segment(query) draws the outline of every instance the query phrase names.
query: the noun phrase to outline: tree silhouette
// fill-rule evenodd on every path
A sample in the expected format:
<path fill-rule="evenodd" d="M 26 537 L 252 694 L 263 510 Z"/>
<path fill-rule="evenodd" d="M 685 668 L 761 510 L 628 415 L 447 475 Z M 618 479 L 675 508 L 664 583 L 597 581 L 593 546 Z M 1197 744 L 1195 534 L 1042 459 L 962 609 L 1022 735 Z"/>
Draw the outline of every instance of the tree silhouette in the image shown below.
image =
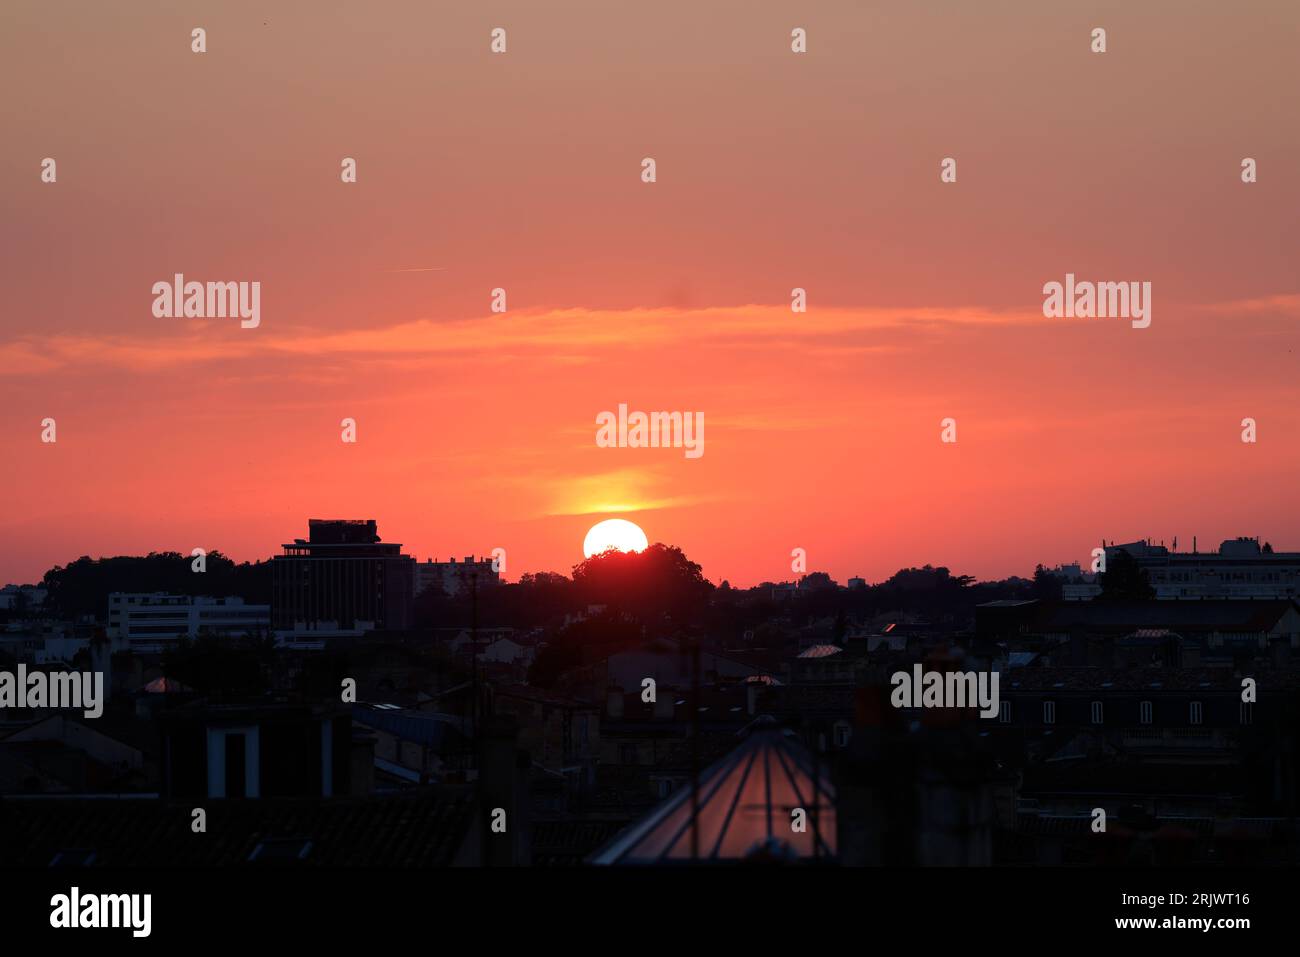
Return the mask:
<path fill-rule="evenodd" d="M 1136 559 L 1128 552 L 1121 549 L 1108 559 L 1106 571 L 1099 575 L 1102 592 L 1098 598 L 1108 600 L 1143 600 L 1155 598 L 1156 593 L 1150 582 L 1148 572 L 1140 567 Z"/>
<path fill-rule="evenodd" d="M 808 591 L 819 590 L 832 590 L 838 587 L 836 582 L 825 572 L 815 571 L 803 576 L 799 582 L 799 589 Z"/>
<path fill-rule="evenodd" d="M 271 588 L 270 562 L 237 564 L 216 550 L 207 553 L 205 573 L 195 573 L 192 569 L 192 557 L 175 552 L 154 552 L 144 556 L 118 556 L 95 559 L 84 556 L 64 566 L 56 566 L 45 574 L 43 584 L 48 590 L 47 605 L 56 612 L 70 616 L 106 613 L 108 595 L 113 592 L 141 593 L 162 592 L 179 595 L 240 596 L 251 604 L 269 604 Z"/>
<path fill-rule="evenodd" d="M 641 627 L 629 618 L 607 611 L 603 614 L 583 619 L 569 625 L 540 650 L 529 672 L 529 682 L 540 687 L 553 687 L 561 675 L 575 668 L 635 647 L 645 641 Z"/>
<path fill-rule="evenodd" d="M 701 567 L 687 558 L 678 547 L 655 543 L 642 551 L 623 553 L 612 549 L 587 559 L 573 568 L 573 582 L 578 593 L 587 604 L 602 604 L 634 616 L 644 623 L 660 623 L 665 617 L 677 622 L 689 621 L 702 613 L 715 586 L 702 576 Z"/>
<path fill-rule="evenodd" d="M 235 639 L 202 634 L 192 640 L 182 640 L 169 647 L 162 655 L 162 673 L 201 693 L 236 696 L 258 695 L 269 688 L 265 670 L 268 654 L 265 639 L 254 637 Z"/>
<path fill-rule="evenodd" d="M 1063 591 L 1061 579 L 1054 575 L 1043 564 L 1038 564 L 1035 569 L 1032 587 L 1033 598 L 1040 600 L 1057 600 L 1061 599 Z"/>

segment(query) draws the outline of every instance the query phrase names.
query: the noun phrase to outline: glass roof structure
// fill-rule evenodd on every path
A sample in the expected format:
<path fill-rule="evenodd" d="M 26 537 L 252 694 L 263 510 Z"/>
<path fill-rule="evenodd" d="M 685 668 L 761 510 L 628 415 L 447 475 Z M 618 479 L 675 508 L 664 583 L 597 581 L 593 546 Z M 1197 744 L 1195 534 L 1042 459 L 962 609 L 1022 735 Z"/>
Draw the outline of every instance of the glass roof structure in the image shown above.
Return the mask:
<path fill-rule="evenodd" d="M 639 865 L 685 863 L 797 862 L 834 859 L 836 844 L 835 790 L 825 767 L 816 768 L 814 757 L 791 733 L 768 725 L 756 728 L 729 754 L 699 775 L 698 815 L 693 815 L 690 785 L 683 787 L 626 829 L 588 859 L 595 865 Z"/>

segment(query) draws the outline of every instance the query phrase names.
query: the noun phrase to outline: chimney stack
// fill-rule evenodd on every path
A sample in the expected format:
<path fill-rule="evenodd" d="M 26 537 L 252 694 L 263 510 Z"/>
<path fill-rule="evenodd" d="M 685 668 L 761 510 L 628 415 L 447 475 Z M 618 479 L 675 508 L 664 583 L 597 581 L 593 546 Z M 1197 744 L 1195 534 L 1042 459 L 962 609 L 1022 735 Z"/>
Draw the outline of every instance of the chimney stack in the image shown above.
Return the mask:
<path fill-rule="evenodd" d="M 483 719 L 480 735 L 479 808 L 482 861 L 485 866 L 528 866 L 531 861 L 531 829 L 528 794 L 528 778 L 531 767 L 530 754 L 517 748 L 518 728 L 515 718 L 506 716 L 490 716 Z M 505 832 L 493 829 L 493 821 L 501 818 L 497 810 L 504 811 Z"/>
<path fill-rule="evenodd" d="M 675 715 L 675 704 L 676 698 L 674 689 L 658 687 L 653 713 L 655 719 L 662 720 L 671 720 Z"/>

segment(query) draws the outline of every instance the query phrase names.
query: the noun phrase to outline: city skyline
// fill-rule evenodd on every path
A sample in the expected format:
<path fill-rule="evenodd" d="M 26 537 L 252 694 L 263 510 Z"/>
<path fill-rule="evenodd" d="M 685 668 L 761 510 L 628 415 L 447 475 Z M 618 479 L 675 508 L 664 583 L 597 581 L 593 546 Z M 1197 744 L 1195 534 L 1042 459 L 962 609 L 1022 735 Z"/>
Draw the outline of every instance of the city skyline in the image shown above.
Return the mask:
<path fill-rule="evenodd" d="M 253 560 L 310 514 L 370 514 L 423 554 L 508 549 L 513 569 L 568 570 L 596 520 L 625 517 L 735 584 L 784 577 L 794 547 L 832 575 L 875 578 L 926 561 L 986 577 L 1029 573 L 1033 562 L 1084 561 L 1096 541 L 1165 534 L 1208 541 L 1247 534 L 1300 542 L 1292 490 L 1300 470 L 1293 214 L 1300 190 L 1286 163 L 1300 152 L 1295 100 L 1289 77 L 1295 6 L 1264 3 L 1247 18 L 1203 3 L 1053 12 L 1019 3 L 1014 17 L 958 8 L 938 22 L 919 9 L 867 10 L 845 1 L 800 14 L 810 53 L 790 53 L 791 13 L 779 3 L 721 4 L 689 18 L 647 13 L 632 30 L 597 3 L 543 10 L 509 2 L 493 13 L 511 25 L 509 54 L 491 53 L 485 14 L 396 3 L 386 16 L 289 4 L 266 17 L 228 8 L 206 12 L 207 52 L 190 51 L 191 12 L 48 8 L 16 2 L 0 53 L 19 104 L 0 163 L 8 303 L 0 328 L 0 431 L 3 453 L 0 579 L 22 580 L 71 557 L 202 546 Z M 705 453 L 598 445 L 597 417 L 621 405 L 707 417 Z M 1044 316 L 1044 287 L 1065 279 L 1151 283 L 1152 323 Z M 157 316 L 154 285 L 191 280 L 260 283 L 259 322 Z M 75 42 L 78 68 L 51 74 L 41 65 Z M 1105 20 L 1112 42 L 1104 56 L 1088 46 L 1094 19 Z M 536 104 L 574 102 L 579 123 Z M 41 442 L 44 419 L 58 421 L 58 444 Z M 356 159 L 356 182 L 339 181 L 342 158 Z M 1242 182 L 1243 157 L 1258 162 L 1258 181 Z M 58 160 L 57 182 L 41 181 L 45 157 Z M 1240 441 L 1244 418 L 1257 421 L 1257 442 Z M 643 158 L 657 159 L 657 181 L 641 180 Z M 805 290 L 807 312 L 791 311 L 791 290 Z M 356 443 L 340 442 L 342 421 L 356 422 Z M 494 289 L 508 293 L 508 311 L 493 313 Z M 940 179 L 945 157 L 956 160 L 956 181 Z"/>
<path fill-rule="evenodd" d="M 803 943 L 872 900 L 882 931 L 971 944 L 1161 929 L 1216 933 L 1283 926 L 1279 875 L 1300 864 L 1300 394 L 1299 2 L 1198 0 L 959 3 L 755 0 L 614 5 L 604 0 L 255 4 L 6 0 L 0 31 L 5 147 L 0 156 L 0 869 L 15 876 L 0 912 L 9 936 L 95 928 L 93 941 L 274 936 L 305 955 L 425 929 L 444 910 L 488 944 L 566 934 L 604 944 L 638 929 L 643 879 L 735 885 L 743 907 L 788 880 Z M 660 937 L 729 909 L 686 890 L 645 911 Z"/>
<path fill-rule="evenodd" d="M 1266 535 L 1232 535 L 1207 539 L 1194 535 L 1187 538 L 1147 536 L 1099 539 L 1093 549 L 1105 545 L 1107 549 L 1143 543 L 1167 550 L 1175 556 L 1199 555 L 1211 559 L 1224 546 L 1245 542 L 1275 553 L 1297 554 L 1286 542 L 1274 540 Z M 841 585 L 853 579 L 863 579 L 869 584 L 881 584 L 902 569 L 926 567 L 945 567 L 956 574 L 972 574 L 968 569 L 930 560 L 895 565 L 876 578 L 853 571 L 842 574 L 818 565 L 806 556 L 790 555 L 785 574 L 753 581 L 743 581 L 711 573 L 707 566 L 701 569 L 703 577 L 717 585 L 725 581 L 733 587 L 743 589 L 757 587 L 765 583 L 796 582 L 809 573 L 824 573 Z M 380 540 L 401 546 L 403 555 L 411 555 L 417 566 L 430 563 L 449 564 L 477 562 L 491 563 L 493 549 L 445 549 L 429 552 L 414 547 L 407 541 L 381 535 Z M 1076 565 L 1087 575 L 1096 556 L 1090 548 L 1086 555 L 1077 559 L 1030 558 L 1027 570 L 990 575 L 972 575 L 976 581 L 996 582 L 1017 578 L 1030 580 L 1039 565 L 1051 571 Z M 11 585 L 38 585 L 47 571 L 84 558 L 95 560 L 169 552 L 188 557 L 188 552 L 178 548 L 155 547 L 136 552 L 118 552 L 101 555 L 79 555 L 57 562 L 33 576 L 4 579 Z M 525 574 L 556 573 L 567 577 L 590 553 L 562 568 L 515 568 L 512 572 L 499 572 L 501 582 L 517 581 Z M 276 552 L 248 557 L 231 554 L 223 549 L 198 546 L 207 554 L 218 553 L 237 563 L 269 563 L 277 557 Z M 507 553 L 499 556 L 500 565 L 511 568 Z M 312 519 L 312 521 L 361 521 L 357 519 Z M 682 547 L 673 542 L 656 542 L 671 547 Z M 681 549 L 688 558 L 693 558 L 688 550 Z M 300 540 L 298 536 L 289 535 L 290 541 Z"/>

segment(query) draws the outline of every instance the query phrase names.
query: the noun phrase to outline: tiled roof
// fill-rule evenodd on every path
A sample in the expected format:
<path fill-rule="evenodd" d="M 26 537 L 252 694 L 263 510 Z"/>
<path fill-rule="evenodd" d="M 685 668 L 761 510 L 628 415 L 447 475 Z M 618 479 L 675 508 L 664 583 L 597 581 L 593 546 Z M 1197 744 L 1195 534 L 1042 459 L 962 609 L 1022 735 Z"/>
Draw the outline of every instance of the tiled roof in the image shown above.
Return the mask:
<path fill-rule="evenodd" d="M 799 684 L 785 687 L 777 691 L 780 710 L 787 713 L 800 714 L 829 711 L 836 712 L 853 713 L 856 705 L 858 691 L 854 686 L 842 685 Z"/>
<path fill-rule="evenodd" d="M 1114 796 L 1133 795 L 1149 798 L 1154 796 L 1191 795 L 1206 797 L 1239 794 L 1247 787 L 1239 768 L 1231 765 L 1148 764 L 1133 760 L 1118 761 L 1084 761 L 1037 764 L 1025 768 L 1021 789 L 1021 794 L 1086 794 L 1092 796 L 1110 795 Z"/>
<path fill-rule="evenodd" d="M 1300 668 L 1244 668 L 1239 673 L 1228 667 L 1173 668 L 1157 667 L 1128 668 L 1073 667 L 1054 667 L 1050 668 L 1021 668 L 1000 675 L 1001 694 L 1031 691 L 1093 691 L 1097 690 L 1160 691 L 1203 691 L 1240 692 L 1243 678 L 1252 677 L 1260 690 L 1300 690 Z"/>
<path fill-rule="evenodd" d="M 391 734 L 403 740 L 423 745 L 436 751 L 449 746 L 459 745 L 465 738 L 462 728 L 465 719 L 452 715 L 430 712 L 378 709 L 354 704 L 352 711 L 352 719 L 355 724 Z"/>
<path fill-rule="evenodd" d="M 206 801 L 171 804 L 156 800 L 0 799 L 0 861 L 18 867 L 47 867 L 58 853 L 71 849 L 94 850 L 96 866 L 137 867 L 227 866 L 245 863 L 263 841 L 310 841 L 312 846 L 300 864 L 308 866 L 444 866 L 451 863 L 474 818 L 472 804 L 467 795 L 422 789 L 391 796 L 305 800 Z M 191 811 L 197 803 L 207 810 L 207 833 L 193 833 Z"/>
<path fill-rule="evenodd" d="M 800 653 L 797 657 L 801 659 L 822 658 L 840 654 L 843 650 L 840 646 L 832 644 L 819 644 L 812 646 Z"/>
<path fill-rule="evenodd" d="M 559 820 L 555 821 L 534 821 L 532 825 L 532 846 L 531 861 L 534 866 L 574 866 L 582 864 L 585 857 L 615 835 L 626 824 L 626 820 Z"/>
<path fill-rule="evenodd" d="M 590 709 L 597 706 L 592 702 L 565 695 L 535 686 L 517 683 L 494 683 L 492 687 L 494 695 L 538 702 L 562 708 Z"/>
<path fill-rule="evenodd" d="M 1019 833 L 1057 836 L 1061 835 L 1086 836 L 1092 833 L 1092 818 L 1091 814 L 1077 815 L 1056 815 L 1019 812 L 1016 817 L 1016 829 Z M 1201 837 L 1211 837 L 1215 831 L 1215 822 L 1213 818 L 1180 817 L 1176 818 L 1157 818 L 1153 820 L 1154 827 L 1167 829 L 1182 828 Z M 1127 826 L 1124 820 L 1117 818 L 1109 822 L 1113 828 Z"/>
<path fill-rule="evenodd" d="M 673 703 L 673 714 L 656 716 L 657 708 L 655 703 L 642 701 L 641 692 L 635 691 L 623 693 L 623 714 L 619 717 L 602 717 L 602 729 L 616 730 L 620 727 L 641 723 L 660 723 L 691 722 L 697 717 L 690 702 L 695 701 L 701 723 L 724 723 L 728 724 L 747 723 L 751 718 L 748 709 L 748 697 L 746 684 L 737 683 L 727 685 L 702 687 L 696 692 L 691 690 L 681 691 L 659 688 L 660 706 L 669 698 Z M 766 693 L 769 686 L 763 685 L 759 695 Z"/>
<path fill-rule="evenodd" d="M 1096 599 L 1089 601 L 1044 603 L 1028 627 L 1032 632 L 1061 633 L 1079 629 L 1101 632 L 1131 633 L 1140 629 L 1167 628 L 1183 633 L 1212 631 L 1223 632 L 1262 632 L 1271 629 L 1296 603 L 1290 600 L 1111 601 Z"/>

